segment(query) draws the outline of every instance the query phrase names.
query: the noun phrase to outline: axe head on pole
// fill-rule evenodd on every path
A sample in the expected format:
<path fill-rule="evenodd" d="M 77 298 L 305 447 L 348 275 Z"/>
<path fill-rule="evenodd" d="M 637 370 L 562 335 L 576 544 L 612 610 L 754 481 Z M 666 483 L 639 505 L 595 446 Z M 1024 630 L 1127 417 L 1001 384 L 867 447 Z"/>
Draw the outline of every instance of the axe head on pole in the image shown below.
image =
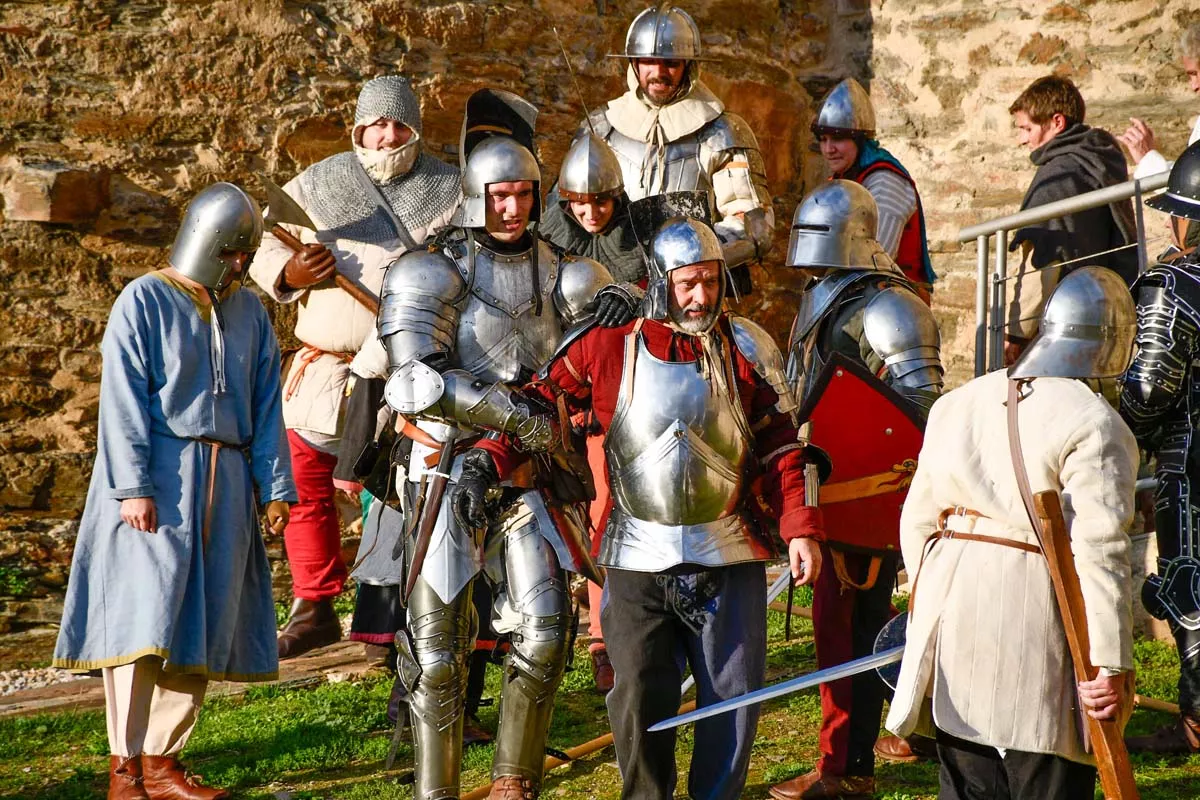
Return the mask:
<path fill-rule="evenodd" d="M 265 222 L 268 229 L 280 224 L 295 225 L 316 231 L 316 226 L 304 209 L 281 188 L 262 173 L 257 176 L 263 185 L 267 199 L 267 208 L 265 216 Z"/>

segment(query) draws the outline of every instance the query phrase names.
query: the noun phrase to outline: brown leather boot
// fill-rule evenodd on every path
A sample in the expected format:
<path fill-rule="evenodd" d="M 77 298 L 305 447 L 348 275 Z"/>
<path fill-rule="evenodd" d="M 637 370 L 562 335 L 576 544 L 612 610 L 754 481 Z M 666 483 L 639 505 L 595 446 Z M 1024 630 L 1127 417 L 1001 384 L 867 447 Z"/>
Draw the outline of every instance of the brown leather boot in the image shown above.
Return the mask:
<path fill-rule="evenodd" d="M 593 675 L 595 690 L 600 694 L 606 694 L 613 689 L 615 682 L 615 673 L 605 646 L 590 651 L 593 668 Z"/>
<path fill-rule="evenodd" d="M 142 769 L 139 756 L 126 757 L 115 755 L 110 755 L 110 775 L 107 800 L 148 800 L 149 796 L 146 792 L 143 784 Z"/>
<path fill-rule="evenodd" d="M 224 800 L 230 796 L 227 791 L 204 786 L 201 782 L 201 776 L 187 774 L 177 757 L 169 755 L 165 756 L 156 756 L 142 755 L 141 760 L 145 788 L 150 800 Z"/>
<path fill-rule="evenodd" d="M 489 795 L 489 800 L 536 800 L 539 793 L 530 780 L 515 776 L 502 776 L 495 779 L 492 785 Z"/>
<path fill-rule="evenodd" d="M 914 763 L 924 760 L 937 760 L 936 742 L 926 737 L 914 735 L 906 738 L 891 735 L 879 737 L 873 749 L 876 756 L 885 761 L 895 763 Z"/>
<path fill-rule="evenodd" d="M 1192 754 L 1200 751 L 1200 719 L 1189 715 L 1183 715 L 1176 722 L 1163 727 L 1151 735 L 1125 738 L 1127 749 L 1131 752 L 1140 752 L 1165 755 L 1170 754 Z"/>
<path fill-rule="evenodd" d="M 777 800 L 804 800 L 869 798 L 874 794 L 874 777 L 822 775 L 817 769 L 813 771 L 773 786 L 769 790 L 770 795 Z"/>
<path fill-rule="evenodd" d="M 278 658 L 282 660 L 297 657 L 314 649 L 338 642 L 342 638 L 341 624 L 333 607 L 332 599 L 328 598 L 316 601 L 295 598 L 289 619 L 277 638 Z"/>

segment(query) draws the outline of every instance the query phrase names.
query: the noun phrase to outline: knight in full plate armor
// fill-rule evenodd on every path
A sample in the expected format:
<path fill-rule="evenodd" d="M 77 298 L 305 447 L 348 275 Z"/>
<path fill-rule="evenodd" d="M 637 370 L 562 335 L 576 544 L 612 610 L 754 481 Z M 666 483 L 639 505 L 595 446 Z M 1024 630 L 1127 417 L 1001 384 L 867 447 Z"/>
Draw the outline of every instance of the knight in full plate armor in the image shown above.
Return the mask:
<path fill-rule="evenodd" d="M 1156 457 L 1155 525 L 1158 550 L 1158 574 L 1149 575 L 1141 593 L 1144 606 L 1154 616 L 1168 621 L 1177 644 L 1180 661 L 1179 695 L 1180 721 L 1152 735 L 1129 740 L 1130 750 L 1187 753 L 1200 751 L 1200 489 L 1191 482 L 1199 479 L 1197 426 L 1200 421 L 1200 318 L 1200 260 L 1195 253 L 1175 253 L 1140 276 L 1131 288 L 1137 303 L 1137 353 L 1126 374 L 1120 402 L 1122 415 L 1136 436 L 1141 447 Z M 1189 220 L 1200 220 L 1200 144 L 1193 144 L 1173 165 L 1166 192 L 1146 204 L 1170 214 L 1176 247 L 1180 248 Z"/>
<path fill-rule="evenodd" d="M 726 281 L 720 241 L 706 223 L 683 217 L 666 220 L 652 240 L 652 267 L 642 318 L 621 327 L 593 329 L 564 346 L 525 393 L 550 403 L 565 402 L 571 411 L 593 411 L 603 433 L 612 504 L 598 561 L 606 567 L 608 600 L 602 622 L 618 680 L 607 701 L 626 798 L 672 797 L 676 783 L 674 730 L 648 734 L 647 726 L 674 715 L 679 705 L 681 669 L 686 660 L 696 678 L 702 706 L 762 686 L 766 653 L 764 563 L 772 554 L 761 519 L 752 514 L 752 479 L 762 476 L 761 499 L 788 545 L 794 575 L 809 584 L 820 570 L 821 513 L 805 499 L 806 451 L 798 440 L 794 400 L 786 382 L 782 355 L 767 332 L 753 322 L 721 310 Z M 758 716 L 755 706 L 705 720 L 696 726 L 688 789 L 691 797 L 731 800 L 742 795 Z M 487 440 L 476 445 L 484 468 L 459 483 L 457 506 L 467 518 L 480 514 L 487 485 L 523 462 L 511 439 Z"/>
<path fill-rule="evenodd" d="M 341 639 L 341 627 L 331 600 L 343 591 L 348 572 L 342 560 L 338 515 L 334 505 L 334 469 L 347 423 L 347 387 L 352 384 L 349 363 L 373 332 L 376 314 L 330 280 L 335 270 L 373 296 L 378 294 L 387 264 L 448 223 L 461 198 L 458 169 L 422 151 L 420 104 L 406 78 L 392 75 L 366 81 L 357 99 L 350 150 L 333 155 L 307 168 L 282 187 L 319 228 L 315 231 L 295 226 L 283 227 L 305 244 L 297 253 L 268 230 L 249 273 L 266 295 L 282 304 L 296 304 L 295 336 L 303 345 L 285 364 L 283 411 L 300 500 L 284 535 L 295 599 L 292 613 L 278 640 L 279 658 L 290 658 Z M 386 605 L 386 588 L 360 582 L 359 605 Z M 382 641 L 389 641 L 392 632 L 383 624 Z"/>
<path fill-rule="evenodd" d="M 763 159 L 755 135 L 743 118 L 726 110 L 723 102 L 700 80 L 700 62 L 708 60 L 702 53 L 700 31 L 691 16 L 681 9 L 664 4 L 641 11 L 628 28 L 624 51 L 611 57 L 627 59 L 627 93 L 590 112 L 590 121 L 580 125 L 576 139 L 594 134 L 605 140 L 615 152 L 623 173 L 625 191 L 632 202 L 653 195 L 683 190 L 708 191 L 713 209 L 714 229 L 722 241 L 727 263 L 739 291 L 749 291 L 748 269 L 739 266 L 763 257 L 771 247 L 774 218 Z"/>
<path fill-rule="evenodd" d="M 928 307 L 875 238 L 878 211 L 870 191 L 853 181 L 831 180 L 806 196 L 795 211 L 786 264 L 805 271 L 814 280 L 803 294 L 790 338 L 788 373 L 804 419 L 812 421 L 811 442 L 830 453 L 835 469 L 820 494 L 828 536 L 823 548 L 827 565 L 815 584 L 813 609 L 818 665 L 824 669 L 871 653 L 876 635 L 890 617 L 890 600 L 899 564 L 899 513 L 905 489 L 915 467 L 923 418 L 943 387 L 939 330 Z M 822 685 L 821 758 L 813 771 L 771 788 L 772 797 L 790 800 L 872 793 L 874 784 L 874 752 L 886 688 L 873 672 Z M 820 405 L 821 395 L 853 371 L 868 391 L 860 408 L 845 400 L 832 416 Z M 880 423 L 876 440 L 847 446 L 845 442 L 887 413 L 894 422 Z M 882 468 L 865 462 L 879 451 L 886 456 Z M 889 450 L 902 440 L 908 449 Z"/>
<path fill-rule="evenodd" d="M 463 172 L 464 200 L 456 223 L 426 248 L 406 254 L 389 267 L 382 288 L 378 332 L 392 371 L 385 388 L 385 401 L 411 425 L 412 448 L 402 469 L 406 486 L 401 501 L 417 540 L 410 543 L 408 568 L 417 574 L 408 606 L 408 631 L 398 638 L 400 676 L 407 684 L 416 748 L 416 799 L 458 798 L 464 690 L 477 622 L 472 604 L 472 580 L 482 569 L 498 588 L 495 629 L 514 634 L 506 662 L 494 763 L 492 797 L 521 798 L 536 796 L 542 775 L 545 742 L 555 692 L 566 664 L 571 609 L 563 570 L 595 574 L 582 538 L 587 528 L 582 506 L 547 502 L 540 477 L 511 480 L 490 522 L 479 528 L 461 525 L 450 511 L 448 493 L 438 502 L 432 488 L 440 481 L 456 481 L 464 468 L 460 450 L 487 430 L 514 434 L 528 450 L 546 450 L 553 432 L 508 386 L 525 382 L 551 357 L 565 330 L 594 312 L 599 291 L 613 282 L 610 273 L 596 261 L 565 257 L 527 229 L 539 216 L 540 169 L 533 154 L 511 137 L 493 135 L 471 146 Z"/>

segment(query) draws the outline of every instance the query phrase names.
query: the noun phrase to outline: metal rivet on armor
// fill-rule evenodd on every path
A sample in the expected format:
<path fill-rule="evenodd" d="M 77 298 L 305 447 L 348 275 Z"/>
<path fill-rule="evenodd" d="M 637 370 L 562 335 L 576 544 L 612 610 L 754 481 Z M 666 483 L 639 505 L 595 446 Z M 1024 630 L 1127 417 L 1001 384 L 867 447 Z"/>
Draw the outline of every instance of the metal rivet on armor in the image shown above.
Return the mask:
<path fill-rule="evenodd" d="M 892 435 L 893 431 L 893 429 L 889 427 L 885 429 L 885 435 Z"/>
<path fill-rule="evenodd" d="M 842 377 L 844 373 L 842 369 L 838 369 L 835 373 L 836 377 Z"/>

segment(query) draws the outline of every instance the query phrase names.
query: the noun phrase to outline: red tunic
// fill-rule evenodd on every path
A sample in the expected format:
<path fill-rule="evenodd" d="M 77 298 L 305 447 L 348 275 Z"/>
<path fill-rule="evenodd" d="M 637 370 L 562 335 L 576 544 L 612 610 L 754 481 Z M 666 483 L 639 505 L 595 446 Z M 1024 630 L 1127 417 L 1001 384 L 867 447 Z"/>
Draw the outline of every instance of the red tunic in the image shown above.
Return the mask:
<path fill-rule="evenodd" d="M 761 478 L 761 496 L 778 522 L 783 540 L 805 537 L 824 540 L 820 509 L 804 505 L 804 453 L 793 446 L 800 436 L 789 415 L 775 412 L 778 395 L 733 344 L 728 319 L 723 314 L 717 326 L 734 358 L 734 371 L 739 397 L 754 434 L 753 448 Z M 612 422 L 622 378 L 626 336 L 634 329 L 635 321 L 618 328 L 594 328 L 571 344 L 563 355 L 552 362 L 546 380 L 528 385 L 524 392 L 553 402 L 556 388 L 564 394 L 572 411 L 592 410 L 605 435 Z M 699 340 L 656 321 L 643 319 L 641 331 L 646 348 L 655 357 L 670 362 L 695 362 L 701 351 Z M 484 439 L 477 446 L 490 451 L 502 479 L 524 458 L 506 440 Z"/>

